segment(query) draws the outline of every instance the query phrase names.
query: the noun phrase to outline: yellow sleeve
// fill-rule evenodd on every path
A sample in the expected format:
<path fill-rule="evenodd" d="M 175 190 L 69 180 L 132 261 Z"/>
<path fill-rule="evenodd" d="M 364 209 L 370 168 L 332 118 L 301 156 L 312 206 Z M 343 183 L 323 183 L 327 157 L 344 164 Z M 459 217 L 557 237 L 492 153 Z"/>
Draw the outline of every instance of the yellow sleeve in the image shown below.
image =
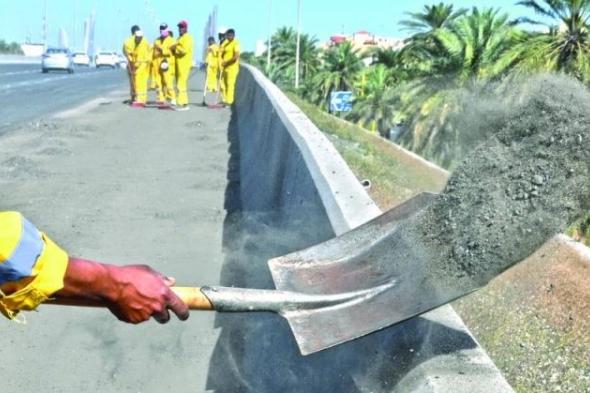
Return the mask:
<path fill-rule="evenodd" d="M 176 43 L 174 39 L 168 37 L 164 42 L 162 46 L 162 55 L 165 57 L 172 57 L 173 55 L 172 51 L 170 47 Z"/>
<path fill-rule="evenodd" d="M 188 54 L 192 56 L 193 45 L 193 41 L 192 36 L 191 36 L 187 33 L 186 33 L 178 39 L 177 44 L 176 50 L 176 54 L 182 57 Z"/>
<path fill-rule="evenodd" d="M 6 285 L 16 286 L 16 291 L 7 296 L 0 290 L 0 313 L 13 320 L 20 310 L 32 310 L 56 292 L 63 288 L 63 282 L 68 262 L 68 255 L 46 235 L 38 230 L 18 212 L 0 212 L 0 288 Z"/>
<path fill-rule="evenodd" d="M 132 61 L 132 59 L 133 47 L 134 43 L 131 38 L 129 38 L 124 41 L 123 50 L 123 52 L 126 57 L 128 61 Z"/>

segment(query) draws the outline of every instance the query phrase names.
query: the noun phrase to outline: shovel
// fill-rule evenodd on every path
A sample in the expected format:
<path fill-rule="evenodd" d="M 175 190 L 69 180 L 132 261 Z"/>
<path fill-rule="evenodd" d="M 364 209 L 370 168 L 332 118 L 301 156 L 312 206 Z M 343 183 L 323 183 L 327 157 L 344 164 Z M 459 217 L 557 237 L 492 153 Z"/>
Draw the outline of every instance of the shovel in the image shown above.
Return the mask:
<path fill-rule="evenodd" d="M 402 230 L 404 221 L 418 214 L 437 198 L 436 194 L 422 193 L 367 223 L 345 234 L 304 250 L 272 259 L 268 262 L 277 290 L 267 290 L 209 286 L 199 287 L 172 287 L 173 291 L 193 310 L 214 310 L 220 312 L 249 312 L 264 311 L 277 313 L 288 321 L 302 354 L 307 355 L 362 336 L 400 322 L 444 304 L 468 293 L 477 288 L 442 286 L 435 280 L 415 274 L 425 271 L 428 264 L 427 256 L 416 253 L 414 244 L 405 244 Z M 57 298 L 51 304 L 83 306 L 105 306 L 101 303 Z"/>

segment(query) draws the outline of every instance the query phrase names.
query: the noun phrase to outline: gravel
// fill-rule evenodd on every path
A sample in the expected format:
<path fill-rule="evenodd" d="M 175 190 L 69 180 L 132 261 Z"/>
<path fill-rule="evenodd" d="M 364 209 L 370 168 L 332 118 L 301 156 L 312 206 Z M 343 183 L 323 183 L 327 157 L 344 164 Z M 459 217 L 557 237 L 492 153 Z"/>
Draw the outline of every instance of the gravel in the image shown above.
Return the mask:
<path fill-rule="evenodd" d="M 430 274 L 440 281 L 448 280 L 450 286 L 471 288 L 484 285 L 493 277 L 530 255 L 552 236 L 561 231 L 587 211 L 590 206 L 590 152 L 583 142 L 590 136 L 590 95 L 587 89 L 576 81 L 565 77 L 542 75 L 514 85 L 513 93 L 503 98 L 504 111 L 494 110 L 495 115 L 487 117 L 485 126 L 492 135 L 469 154 L 454 172 L 439 199 L 421 214 L 412 218 L 408 225 L 417 245 L 421 246 L 430 257 Z"/>

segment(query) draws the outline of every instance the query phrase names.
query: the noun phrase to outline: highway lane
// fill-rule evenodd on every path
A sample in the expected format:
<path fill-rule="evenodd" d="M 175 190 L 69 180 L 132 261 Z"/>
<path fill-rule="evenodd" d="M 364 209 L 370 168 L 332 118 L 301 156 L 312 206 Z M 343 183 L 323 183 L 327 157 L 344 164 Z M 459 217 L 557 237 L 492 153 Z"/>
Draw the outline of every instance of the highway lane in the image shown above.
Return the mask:
<path fill-rule="evenodd" d="M 74 107 L 94 98 L 116 89 L 126 89 L 128 85 L 125 70 L 121 69 L 101 69 L 81 67 L 76 68 L 74 75 L 63 72 L 52 72 L 45 74 L 41 73 L 40 65 L 32 64 L 0 64 L 0 133 L 25 122 L 49 116 L 54 113 Z"/>

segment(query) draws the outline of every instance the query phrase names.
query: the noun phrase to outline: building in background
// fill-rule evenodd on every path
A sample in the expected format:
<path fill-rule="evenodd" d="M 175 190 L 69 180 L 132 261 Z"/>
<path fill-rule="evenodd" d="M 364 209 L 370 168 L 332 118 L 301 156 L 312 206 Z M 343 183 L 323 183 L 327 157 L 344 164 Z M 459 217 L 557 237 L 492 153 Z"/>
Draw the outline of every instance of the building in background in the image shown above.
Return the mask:
<path fill-rule="evenodd" d="M 58 46 L 62 48 L 69 48 L 69 42 L 68 35 L 64 27 L 60 27 L 59 31 L 58 42 Z"/>
<path fill-rule="evenodd" d="M 217 34 L 218 33 L 217 29 L 218 7 L 214 6 L 213 10 L 208 16 L 207 21 L 203 30 L 203 37 L 202 41 L 203 45 L 202 56 L 202 62 L 204 63 L 207 55 L 208 43 L 208 38 L 213 36 L 216 40 L 218 39 Z"/>
<path fill-rule="evenodd" d="M 321 46 L 325 49 L 346 42 L 351 42 L 354 48 L 363 52 L 369 49 L 376 48 L 398 50 L 404 47 L 404 40 L 399 38 L 391 37 L 387 37 L 375 35 L 365 30 L 354 32 L 352 35 L 336 34 L 330 37 L 330 40 Z"/>

